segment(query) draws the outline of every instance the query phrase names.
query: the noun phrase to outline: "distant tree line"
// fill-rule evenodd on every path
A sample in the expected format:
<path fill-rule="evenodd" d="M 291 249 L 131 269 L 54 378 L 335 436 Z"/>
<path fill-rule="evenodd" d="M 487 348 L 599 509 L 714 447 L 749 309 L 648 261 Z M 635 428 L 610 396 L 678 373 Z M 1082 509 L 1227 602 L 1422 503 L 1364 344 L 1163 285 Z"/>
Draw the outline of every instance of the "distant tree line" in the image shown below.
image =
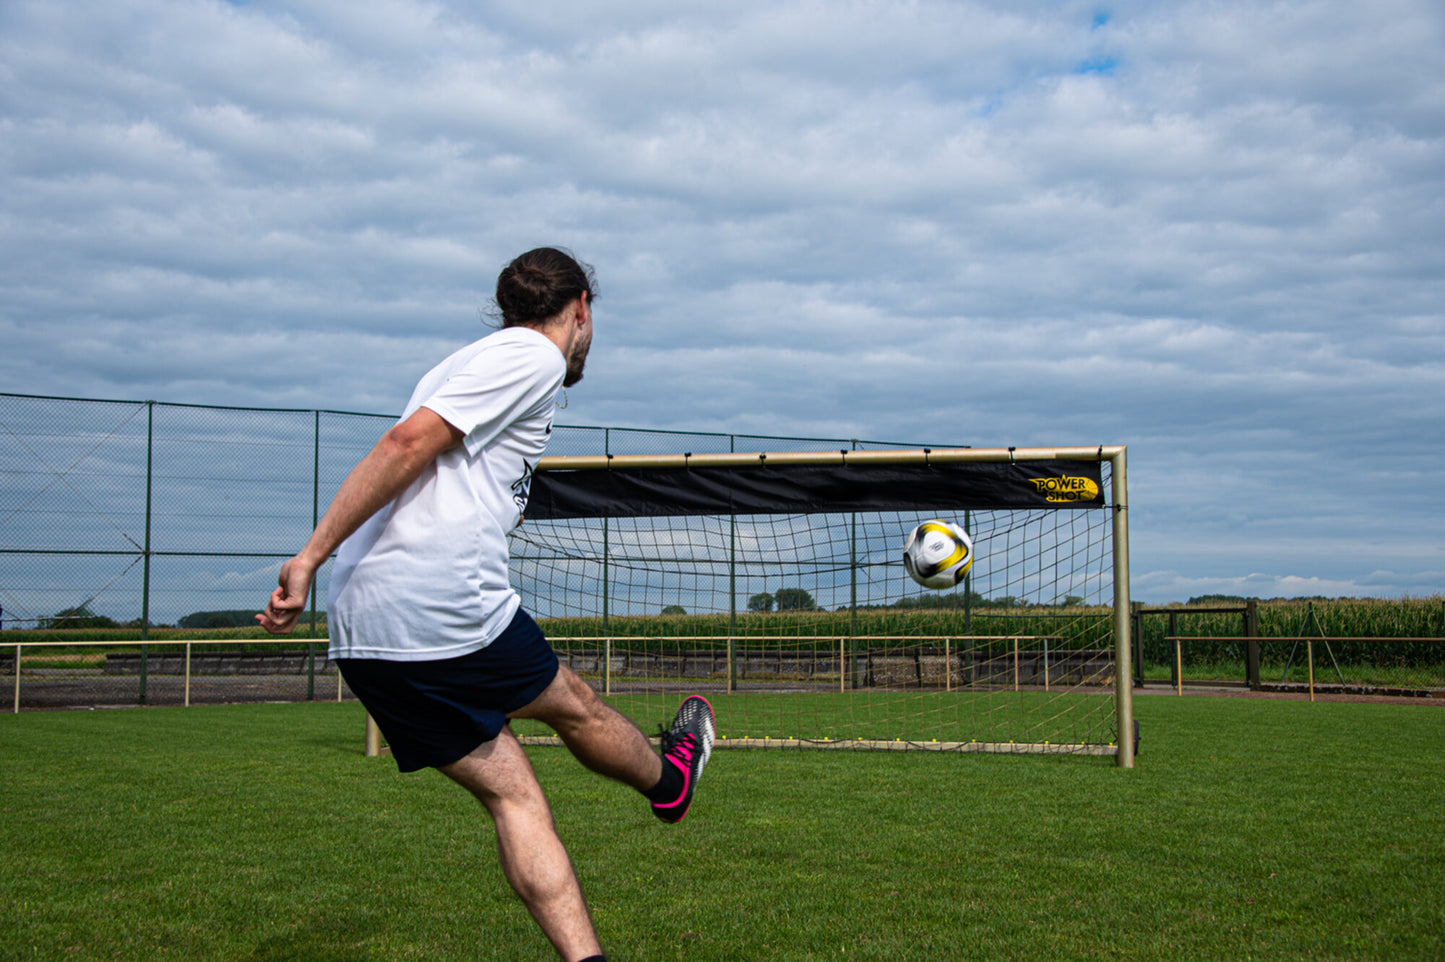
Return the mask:
<path fill-rule="evenodd" d="M 86 604 L 62 610 L 51 616 L 38 618 L 37 627 L 44 629 L 57 628 L 108 628 L 121 627 L 120 623 L 109 617 L 95 614 Z"/>
<path fill-rule="evenodd" d="M 141 619 L 120 622 L 108 616 L 97 614 L 86 605 L 82 605 L 65 609 L 49 616 L 39 617 L 37 627 L 43 629 L 63 629 L 141 628 L 143 624 Z M 256 608 L 238 610 L 200 611 L 189 614 L 179 619 L 174 627 L 190 629 L 206 629 L 251 627 L 255 625 Z M 149 627 L 173 627 L 169 625 L 152 622 Z M 325 622 L 325 612 L 318 612 L 318 621 Z"/>
<path fill-rule="evenodd" d="M 97 614 L 85 604 L 62 610 L 52 615 L 39 617 L 36 622 L 36 629 L 97 629 L 120 628 L 136 629 L 144 626 L 142 619 L 138 618 L 122 622 L 104 615 Z M 150 622 L 150 627 L 171 627 Z"/>
<path fill-rule="evenodd" d="M 974 590 L 968 589 L 960 592 L 924 594 L 904 597 L 885 605 L 867 607 L 871 608 L 908 609 L 1012 609 L 1028 607 L 1050 607 L 1009 595 L 989 598 Z M 1053 606 L 1068 608 L 1084 606 L 1085 600 L 1080 596 L 1068 595 Z"/>
<path fill-rule="evenodd" d="M 177 627 L 192 629 L 207 629 L 255 626 L 256 609 L 240 610 L 200 611 L 185 616 L 178 620 Z"/>
<path fill-rule="evenodd" d="M 748 600 L 747 610 L 753 612 L 788 611 L 806 611 L 817 610 L 818 606 L 810 593 L 803 589 L 792 587 L 779 588 L 776 593 L 763 592 L 752 595 Z"/>
<path fill-rule="evenodd" d="M 903 597 L 885 604 L 858 606 L 865 610 L 888 609 L 971 609 L 1038 607 L 1016 597 L 1007 595 L 990 599 L 971 589 L 964 592 L 923 594 Z M 794 611 L 818 610 L 819 607 L 810 593 L 800 588 L 781 588 L 775 593 L 763 592 L 751 595 L 747 603 L 747 610 L 751 612 Z M 1059 601 L 1057 607 L 1079 607 L 1085 604 L 1083 597 L 1071 595 Z M 843 606 L 838 610 L 846 610 L 848 606 Z"/>

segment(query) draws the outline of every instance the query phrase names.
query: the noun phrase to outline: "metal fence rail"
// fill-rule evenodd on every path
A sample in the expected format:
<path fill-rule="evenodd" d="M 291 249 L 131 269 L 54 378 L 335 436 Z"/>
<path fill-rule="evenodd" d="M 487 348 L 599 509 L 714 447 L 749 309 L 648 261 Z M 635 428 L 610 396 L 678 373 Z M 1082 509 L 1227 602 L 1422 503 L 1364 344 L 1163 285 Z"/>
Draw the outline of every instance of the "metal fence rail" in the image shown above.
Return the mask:
<path fill-rule="evenodd" d="M 354 698 L 333 663 L 327 662 L 325 641 L 299 644 L 294 639 L 198 639 L 183 641 L 118 642 L 114 641 L 49 641 L 7 644 L 0 658 L 0 669 L 11 679 L 12 711 L 74 708 L 313 701 L 338 701 Z"/>
<path fill-rule="evenodd" d="M 1191 683 L 1218 683 L 1269 691 L 1307 691 L 1312 701 L 1317 693 L 1388 696 L 1445 697 L 1445 638 L 1360 637 L 1350 636 L 1305 636 L 1289 638 L 1262 638 L 1250 635 L 1201 637 L 1171 636 L 1165 638 L 1173 653 L 1171 683 L 1181 695 L 1188 675 Z M 1223 664 L 1217 661 L 1185 668 L 1188 648 L 1221 645 L 1239 645 L 1239 662 Z M 1232 677 L 1218 677 L 1232 668 L 1239 669 Z M 1339 657 L 1343 649 L 1351 653 L 1348 658 Z"/>
<path fill-rule="evenodd" d="M 1067 645 L 1054 636 L 621 636 L 601 638 L 554 637 L 550 640 L 561 661 L 608 696 L 661 685 L 693 691 L 918 691 L 1104 689 L 1114 684 L 1113 651 Z M 355 699 L 334 663 L 326 659 L 326 640 L 196 639 L 137 642 L 99 641 L 48 641 L 8 643 L 0 657 L 0 670 L 11 681 L 13 713 L 29 710 L 257 702 L 339 701 Z"/>

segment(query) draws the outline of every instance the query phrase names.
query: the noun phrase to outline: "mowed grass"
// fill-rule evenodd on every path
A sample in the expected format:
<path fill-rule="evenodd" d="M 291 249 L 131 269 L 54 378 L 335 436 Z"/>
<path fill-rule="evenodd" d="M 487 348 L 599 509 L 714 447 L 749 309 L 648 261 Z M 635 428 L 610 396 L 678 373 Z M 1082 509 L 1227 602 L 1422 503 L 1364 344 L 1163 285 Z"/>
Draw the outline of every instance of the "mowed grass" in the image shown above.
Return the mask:
<path fill-rule="evenodd" d="M 614 960 L 893 959 L 1436 959 L 1445 953 L 1445 712 L 1438 706 L 1152 696 L 1135 699 L 1144 737 L 1136 770 L 1123 772 L 1102 758 L 729 750 L 716 753 L 691 816 L 677 827 L 656 823 L 634 792 L 588 774 L 560 747 L 529 750 L 586 888 L 605 944 Z M 362 713 L 354 703 L 21 714 L 0 719 L 0 959 L 548 960 L 551 951 L 503 880 L 492 850 L 493 833 L 479 806 L 435 772 L 399 776 L 390 760 L 362 758 Z"/>

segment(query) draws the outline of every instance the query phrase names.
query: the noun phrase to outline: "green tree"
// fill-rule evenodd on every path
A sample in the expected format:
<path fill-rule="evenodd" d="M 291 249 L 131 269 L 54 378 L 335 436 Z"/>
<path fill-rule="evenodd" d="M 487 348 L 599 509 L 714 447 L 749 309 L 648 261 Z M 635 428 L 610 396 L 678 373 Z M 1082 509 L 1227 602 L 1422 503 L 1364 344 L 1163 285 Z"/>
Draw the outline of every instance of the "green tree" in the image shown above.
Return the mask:
<path fill-rule="evenodd" d="M 250 609 L 224 610 L 194 612 L 183 617 L 177 622 L 180 628 L 216 628 L 251 627 L 255 625 L 255 611 Z"/>
<path fill-rule="evenodd" d="M 762 592 L 752 595 L 749 599 L 747 605 L 747 610 L 751 612 L 772 612 L 775 602 L 774 596 L 768 592 Z"/>
<path fill-rule="evenodd" d="M 687 612 L 684 606 L 673 604 L 664 607 L 661 611 L 661 615 L 686 615 Z"/>
<path fill-rule="evenodd" d="M 810 593 L 800 588 L 779 588 L 774 597 L 778 611 L 803 611 L 816 609 L 817 605 Z"/>

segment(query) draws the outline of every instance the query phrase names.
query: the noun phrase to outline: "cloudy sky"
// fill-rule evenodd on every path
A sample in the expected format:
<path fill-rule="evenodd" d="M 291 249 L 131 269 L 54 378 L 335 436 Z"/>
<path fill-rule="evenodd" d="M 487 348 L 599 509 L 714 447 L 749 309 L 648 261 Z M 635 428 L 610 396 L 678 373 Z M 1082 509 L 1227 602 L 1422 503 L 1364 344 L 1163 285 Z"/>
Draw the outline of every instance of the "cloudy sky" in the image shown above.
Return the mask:
<path fill-rule="evenodd" d="M 0 392 L 395 413 L 426 367 L 477 335 L 497 271 L 516 252 L 561 243 L 595 265 L 601 286 L 594 354 L 558 423 L 982 446 L 1118 443 L 1129 445 L 1134 596 L 1156 603 L 1212 592 L 1257 595 L 1435 595 L 1445 585 L 1445 217 L 1445 9 L 1437 0 L 1121 3 L 795 0 L 552 2 L 5 0 L 0 5 Z"/>

